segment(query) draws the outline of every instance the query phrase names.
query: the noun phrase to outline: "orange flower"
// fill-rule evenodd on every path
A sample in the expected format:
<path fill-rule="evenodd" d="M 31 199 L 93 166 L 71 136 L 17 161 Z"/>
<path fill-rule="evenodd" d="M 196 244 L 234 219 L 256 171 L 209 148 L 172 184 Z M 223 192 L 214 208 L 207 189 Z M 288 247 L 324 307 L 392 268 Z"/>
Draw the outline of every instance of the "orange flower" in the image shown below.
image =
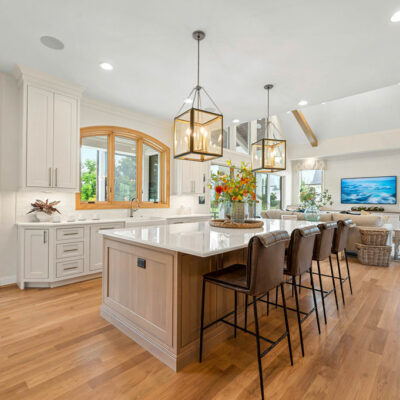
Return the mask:
<path fill-rule="evenodd" d="M 223 189 L 222 186 L 219 185 L 215 187 L 215 190 L 218 195 L 222 193 Z"/>

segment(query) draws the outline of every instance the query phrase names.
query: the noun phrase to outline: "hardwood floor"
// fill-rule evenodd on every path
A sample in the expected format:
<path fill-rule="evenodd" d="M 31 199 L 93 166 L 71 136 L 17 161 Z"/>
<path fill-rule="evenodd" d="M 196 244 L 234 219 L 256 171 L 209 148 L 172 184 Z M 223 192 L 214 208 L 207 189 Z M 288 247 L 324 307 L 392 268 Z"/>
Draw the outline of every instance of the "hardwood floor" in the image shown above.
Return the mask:
<path fill-rule="evenodd" d="M 22 292 L 14 286 L 0 288 L 0 399 L 75 399 L 259 399 L 258 374 L 255 341 L 252 336 L 239 333 L 237 339 L 229 339 L 205 354 L 203 364 L 193 363 L 179 373 L 175 373 L 98 316 L 101 299 L 101 279 L 89 281 L 53 289 L 28 289 Z M 344 308 L 339 295 L 340 311 L 336 311 L 333 294 L 326 299 L 328 314 L 328 325 L 324 326 L 321 303 L 319 307 L 322 332 L 318 335 L 315 317 L 311 316 L 303 325 L 305 344 L 305 358 L 301 357 L 295 314 L 290 312 L 290 322 L 294 351 L 294 367 L 290 366 L 286 342 L 281 343 L 263 359 L 265 390 L 266 399 L 400 399 L 400 263 L 392 263 L 391 268 L 363 266 L 351 259 L 354 295 L 350 296 L 348 282 L 345 283 L 346 303 Z M 278 337 L 284 326 L 282 310 L 272 308 L 270 316 L 262 318 L 262 334 L 268 337 Z M 303 308 L 310 304 L 312 293 L 303 289 L 301 294 Z M 325 288 L 331 288 L 330 279 L 324 279 Z M 288 302 L 294 304 L 288 287 Z"/>

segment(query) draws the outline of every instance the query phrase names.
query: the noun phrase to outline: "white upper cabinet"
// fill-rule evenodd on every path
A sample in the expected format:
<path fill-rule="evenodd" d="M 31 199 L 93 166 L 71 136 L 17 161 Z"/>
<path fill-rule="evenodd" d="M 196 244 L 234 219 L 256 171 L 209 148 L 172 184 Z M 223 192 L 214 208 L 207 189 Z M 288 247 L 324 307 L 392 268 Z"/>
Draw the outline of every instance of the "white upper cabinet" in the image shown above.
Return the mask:
<path fill-rule="evenodd" d="M 174 194 L 194 194 L 203 195 L 205 194 L 205 190 L 208 180 L 210 168 L 210 162 L 199 162 L 175 159 L 173 164 L 174 168 Z"/>
<path fill-rule="evenodd" d="M 21 116 L 22 152 L 21 185 L 22 189 L 39 188 L 66 189 L 79 190 L 79 157 L 78 153 L 79 147 L 79 116 L 80 98 L 83 88 L 25 68 L 18 67 L 15 72 L 20 87 L 22 111 Z"/>
<path fill-rule="evenodd" d="M 51 185 L 51 179 L 53 156 L 53 93 L 39 88 L 29 86 L 27 90 L 27 108 L 26 131 L 26 143 L 27 147 L 26 160 L 26 185 L 32 187 L 47 187 Z"/>
<path fill-rule="evenodd" d="M 77 99 L 55 93 L 54 98 L 54 117 L 53 158 L 54 178 L 53 187 L 77 189 L 77 169 L 79 161 L 77 156 L 77 152 L 79 140 L 79 135 L 77 123 L 77 111 L 78 104 Z"/>

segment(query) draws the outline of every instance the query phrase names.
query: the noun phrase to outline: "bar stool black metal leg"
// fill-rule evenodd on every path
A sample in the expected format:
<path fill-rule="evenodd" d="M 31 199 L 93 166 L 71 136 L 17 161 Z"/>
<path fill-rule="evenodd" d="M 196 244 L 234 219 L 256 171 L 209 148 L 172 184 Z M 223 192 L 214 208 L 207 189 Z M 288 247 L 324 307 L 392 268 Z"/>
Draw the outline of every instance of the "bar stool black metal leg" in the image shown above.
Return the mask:
<path fill-rule="evenodd" d="M 248 309 L 247 311 L 248 307 L 248 296 L 246 293 L 245 298 L 245 329 L 247 329 L 247 313 Z"/>
<path fill-rule="evenodd" d="M 301 294 L 301 287 L 302 277 L 300 273 L 299 278 L 299 294 Z"/>
<path fill-rule="evenodd" d="M 337 310 L 339 310 L 338 303 L 336 287 L 334 274 L 333 270 L 332 259 L 330 255 L 329 257 L 330 269 L 331 271 L 332 281 L 334 292 L 335 299 L 336 305 Z"/>
<path fill-rule="evenodd" d="M 336 253 L 336 257 L 337 261 L 338 270 L 340 285 L 341 290 L 342 298 L 343 305 L 345 305 L 345 301 L 343 287 L 343 283 L 342 279 L 340 263 L 339 258 L 339 253 Z"/>
<path fill-rule="evenodd" d="M 300 339 L 301 348 L 302 352 L 302 356 L 304 357 L 304 348 L 302 330 L 301 325 L 301 321 L 298 298 L 296 283 L 295 277 L 293 275 L 292 279 L 292 283 L 294 290 L 296 304 L 296 308 L 298 324 Z"/>
<path fill-rule="evenodd" d="M 278 300 L 278 287 L 276 288 L 275 301 L 275 308 L 277 308 Z"/>
<path fill-rule="evenodd" d="M 267 293 L 267 317 L 269 314 L 269 290 Z"/>
<path fill-rule="evenodd" d="M 284 315 L 285 319 L 285 323 L 287 335 L 288 346 L 290 358 L 291 365 L 293 365 L 293 360 L 291 342 L 290 332 L 287 314 L 286 303 L 283 283 L 280 284 L 281 289 L 281 293 L 283 306 Z"/>
<path fill-rule="evenodd" d="M 344 251 L 346 264 L 347 268 L 348 277 L 350 289 L 350 293 L 353 294 L 352 289 L 352 287 L 350 273 L 348 261 L 348 258 L 346 248 Z"/>
<path fill-rule="evenodd" d="M 237 327 L 236 329 L 237 323 L 237 293 L 238 292 L 234 291 L 234 308 L 235 306 L 234 315 L 234 335 L 235 339 L 237 335 Z"/>
<path fill-rule="evenodd" d="M 258 365 L 259 369 L 259 374 L 260 384 L 261 396 L 262 400 L 264 400 L 264 396 L 263 375 L 262 365 L 261 354 L 260 344 L 259 329 L 258 321 L 257 308 L 257 299 L 254 295 L 253 298 L 253 302 L 254 316 L 256 336 L 257 348 Z"/>
<path fill-rule="evenodd" d="M 315 291 L 314 282 L 313 280 L 312 265 L 309 270 L 313 297 L 314 303 L 314 309 L 315 309 L 317 325 L 319 334 L 321 333 L 320 326 L 319 316 L 318 312 L 316 296 Z"/>
<path fill-rule="evenodd" d="M 323 288 L 321 272 L 320 267 L 320 262 L 317 260 L 318 273 L 319 277 L 320 288 L 321 292 L 322 304 L 323 308 L 324 320 L 325 324 L 327 324 L 326 312 L 325 305 L 325 298 Z"/>
<path fill-rule="evenodd" d="M 205 286 L 206 282 L 204 278 L 203 280 L 202 293 L 201 313 L 201 318 L 200 337 L 200 343 L 199 358 L 199 362 L 202 362 L 202 358 L 203 342 L 204 322 L 204 313 L 205 293 Z"/>

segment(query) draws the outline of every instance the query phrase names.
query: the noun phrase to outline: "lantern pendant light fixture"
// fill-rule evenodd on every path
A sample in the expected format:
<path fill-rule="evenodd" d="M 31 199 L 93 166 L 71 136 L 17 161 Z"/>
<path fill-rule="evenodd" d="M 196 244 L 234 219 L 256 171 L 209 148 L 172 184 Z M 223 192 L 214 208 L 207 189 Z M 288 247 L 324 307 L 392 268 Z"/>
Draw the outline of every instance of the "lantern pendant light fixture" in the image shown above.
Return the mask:
<path fill-rule="evenodd" d="M 204 88 L 200 86 L 200 41 L 206 37 L 204 31 L 195 31 L 192 35 L 197 42 L 197 50 L 198 54 L 197 65 L 197 84 L 192 90 L 184 102 L 174 119 L 174 158 L 202 162 L 217 158 L 222 157 L 223 153 L 223 114 Z M 202 108 L 202 99 L 201 94 L 205 94 L 217 112 L 212 112 Z M 187 104 L 191 104 L 191 108 L 181 112 Z"/>
<path fill-rule="evenodd" d="M 266 127 L 266 137 L 256 142 L 251 145 L 251 152 L 252 172 L 260 172 L 269 173 L 282 171 L 286 169 L 286 140 L 281 140 L 271 136 L 271 132 L 270 109 L 269 105 L 270 101 L 269 97 L 270 91 L 273 87 L 273 84 L 268 84 L 263 87 L 267 90 L 268 96 L 267 122 Z"/>

